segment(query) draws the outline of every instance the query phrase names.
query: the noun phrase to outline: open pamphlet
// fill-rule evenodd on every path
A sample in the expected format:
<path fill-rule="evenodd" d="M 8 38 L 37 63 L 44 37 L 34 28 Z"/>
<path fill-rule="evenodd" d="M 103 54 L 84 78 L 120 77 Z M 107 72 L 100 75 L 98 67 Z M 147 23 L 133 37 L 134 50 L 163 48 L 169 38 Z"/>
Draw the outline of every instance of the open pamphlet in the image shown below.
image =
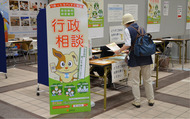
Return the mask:
<path fill-rule="evenodd" d="M 108 48 L 114 52 L 120 49 L 120 47 L 114 42 L 106 45 Z"/>
<path fill-rule="evenodd" d="M 112 59 L 120 60 L 124 60 L 127 55 L 128 57 L 128 54 L 124 53 L 126 54 L 119 55 L 121 56 L 116 56 L 116 55 L 112 57 L 110 57 L 107 59 L 114 60 Z"/>

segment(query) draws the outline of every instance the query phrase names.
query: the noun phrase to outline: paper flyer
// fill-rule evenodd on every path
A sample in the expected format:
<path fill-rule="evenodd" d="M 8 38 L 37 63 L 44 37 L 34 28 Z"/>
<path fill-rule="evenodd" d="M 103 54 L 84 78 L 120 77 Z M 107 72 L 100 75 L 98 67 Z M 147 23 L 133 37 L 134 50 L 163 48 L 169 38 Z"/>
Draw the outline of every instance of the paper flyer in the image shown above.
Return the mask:
<path fill-rule="evenodd" d="M 177 18 L 180 19 L 182 18 L 182 9 L 183 9 L 181 5 L 180 4 L 177 8 Z"/>
<path fill-rule="evenodd" d="M 125 6 L 125 10 L 124 14 L 128 13 L 132 14 L 135 20 L 137 21 L 138 19 L 138 4 L 126 4 Z"/>
<path fill-rule="evenodd" d="M 121 19 L 123 15 L 123 4 L 108 4 L 108 22 L 122 22 L 122 19 Z"/>
<path fill-rule="evenodd" d="M 163 14 L 164 16 L 168 16 L 169 12 L 169 1 L 164 1 L 163 10 Z"/>

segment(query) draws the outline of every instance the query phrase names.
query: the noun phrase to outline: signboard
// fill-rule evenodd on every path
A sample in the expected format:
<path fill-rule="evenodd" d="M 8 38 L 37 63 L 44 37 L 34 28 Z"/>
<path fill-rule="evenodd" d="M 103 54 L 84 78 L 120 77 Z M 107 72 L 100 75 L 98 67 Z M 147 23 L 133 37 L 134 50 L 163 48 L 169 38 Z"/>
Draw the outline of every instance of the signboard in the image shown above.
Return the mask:
<path fill-rule="evenodd" d="M 123 34 L 124 36 L 124 27 L 122 26 L 110 26 L 110 42 L 123 43 L 124 43 L 124 39 Z"/>
<path fill-rule="evenodd" d="M 188 0 L 187 9 L 187 18 L 186 29 L 190 29 L 190 0 Z"/>
<path fill-rule="evenodd" d="M 158 32 L 160 31 L 161 15 L 161 0 L 148 0 L 148 10 L 147 25 L 147 32 Z"/>
<path fill-rule="evenodd" d="M 77 0 L 57 0 L 50 3 L 47 7 L 47 23 L 48 55 L 49 79 L 49 86 L 50 108 L 50 114 L 72 113 L 79 112 L 91 111 L 90 98 L 90 85 L 89 66 L 88 29 L 87 9 L 85 5 Z"/>
<path fill-rule="evenodd" d="M 120 82 L 118 81 L 126 78 L 128 77 L 127 63 L 123 60 L 119 61 L 115 62 L 117 63 L 112 63 L 112 81 L 113 83 L 116 82 Z"/>

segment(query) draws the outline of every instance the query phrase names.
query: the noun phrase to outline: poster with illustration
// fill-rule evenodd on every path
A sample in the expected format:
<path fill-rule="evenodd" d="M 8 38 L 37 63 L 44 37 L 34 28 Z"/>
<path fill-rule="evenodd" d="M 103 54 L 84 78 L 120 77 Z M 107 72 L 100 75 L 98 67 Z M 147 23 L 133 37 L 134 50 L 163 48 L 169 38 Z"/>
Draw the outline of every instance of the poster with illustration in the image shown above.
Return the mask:
<path fill-rule="evenodd" d="M 161 14 L 161 0 L 148 0 L 148 9 L 147 24 L 147 32 L 159 32 L 160 30 Z"/>
<path fill-rule="evenodd" d="M 104 36 L 103 32 L 104 33 L 103 29 L 104 31 L 104 7 L 103 0 L 85 0 L 86 4 L 87 2 L 88 14 L 87 12 L 88 16 L 88 20 L 89 36 L 91 38 L 100 38 Z"/>
<path fill-rule="evenodd" d="M 29 11 L 28 2 L 29 1 L 20 1 L 20 11 Z"/>
<path fill-rule="evenodd" d="M 16 16 L 11 16 L 13 17 L 10 17 L 11 24 L 9 25 L 14 26 L 20 26 L 20 18 Z"/>
<path fill-rule="evenodd" d="M 20 7 L 18 0 L 9 0 L 9 5 L 10 11 L 19 11 L 19 5 Z"/>
<path fill-rule="evenodd" d="M 187 18 L 186 29 L 190 29 L 190 0 L 188 0 L 187 9 Z"/>
<path fill-rule="evenodd" d="M 47 12 L 46 10 L 47 18 L 47 26 L 48 52 L 49 86 L 49 90 L 51 93 L 49 94 L 50 100 L 50 114 L 72 113 L 79 112 L 91 111 L 90 90 L 89 62 L 89 54 L 88 31 L 88 19 L 83 19 L 87 17 L 87 9 L 85 5 L 77 0 L 69 1 L 71 0 L 57 0 L 50 3 L 47 7 Z"/>
<path fill-rule="evenodd" d="M 29 7 L 30 11 L 38 11 L 38 2 L 36 1 L 29 1 Z"/>

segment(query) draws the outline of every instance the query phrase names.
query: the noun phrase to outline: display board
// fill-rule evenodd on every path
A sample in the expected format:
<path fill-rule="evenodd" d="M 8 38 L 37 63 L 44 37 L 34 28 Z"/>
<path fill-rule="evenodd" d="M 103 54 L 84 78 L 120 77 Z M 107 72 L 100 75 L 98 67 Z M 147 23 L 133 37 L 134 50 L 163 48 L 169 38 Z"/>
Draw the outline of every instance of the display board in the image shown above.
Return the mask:
<path fill-rule="evenodd" d="M 186 31 L 186 24 L 187 8 L 187 0 L 162 0 L 161 3 L 162 7 L 161 14 L 161 21 L 160 32 L 151 33 L 153 37 L 154 38 L 169 37 L 173 37 L 177 36 L 184 35 Z M 163 15 L 163 10 L 164 2 L 167 1 L 169 2 L 168 16 Z M 182 9 L 181 18 L 177 18 L 180 17 L 180 13 L 178 13 L 178 11 L 181 7 Z"/>
<path fill-rule="evenodd" d="M 161 19 L 160 30 L 159 32 L 151 33 L 153 37 L 153 38 L 170 37 L 181 36 L 179 35 L 189 34 L 190 30 L 186 30 L 186 24 L 187 8 L 187 4 L 188 0 L 161 0 L 161 8 L 162 6 L 161 13 Z M 123 4 L 124 12 L 125 14 L 125 5 L 138 5 L 138 18 L 137 23 L 141 26 L 145 28 L 147 31 L 147 16 L 148 4 L 148 0 L 104 0 L 104 37 L 102 38 L 93 38 L 92 41 L 92 45 L 93 47 L 97 47 L 105 45 L 109 43 L 110 43 L 110 32 L 109 34 L 110 29 L 108 29 L 112 26 L 121 26 L 121 22 L 108 22 L 108 4 Z M 168 15 L 163 15 L 163 10 L 164 2 L 166 1 L 170 2 L 169 3 Z M 180 6 L 182 7 L 181 17 L 182 18 L 178 19 L 178 13 L 177 11 Z"/>
<path fill-rule="evenodd" d="M 16 39 L 17 38 L 24 37 L 36 37 L 37 35 L 37 21 L 36 19 L 40 9 L 46 8 L 47 4 L 48 4 L 48 0 L 0 0 L 0 11 L 2 12 L 6 22 L 5 25 L 5 32 L 7 32 L 10 34 L 15 34 Z"/>

